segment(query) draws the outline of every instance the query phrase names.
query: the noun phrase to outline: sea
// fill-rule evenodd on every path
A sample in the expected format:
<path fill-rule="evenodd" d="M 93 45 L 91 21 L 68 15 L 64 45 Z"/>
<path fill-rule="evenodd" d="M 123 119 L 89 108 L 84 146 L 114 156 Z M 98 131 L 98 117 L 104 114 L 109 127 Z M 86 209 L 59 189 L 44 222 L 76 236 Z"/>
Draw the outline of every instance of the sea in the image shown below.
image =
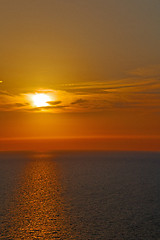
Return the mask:
<path fill-rule="evenodd" d="M 140 240 L 160 240 L 160 152 L 90 152 L 63 151 L 61 152 L 35 153 L 36 152 L 0 152 L 0 239 L 7 240 L 25 240 L 40 239 L 47 240 L 51 239 L 72 240 Z"/>

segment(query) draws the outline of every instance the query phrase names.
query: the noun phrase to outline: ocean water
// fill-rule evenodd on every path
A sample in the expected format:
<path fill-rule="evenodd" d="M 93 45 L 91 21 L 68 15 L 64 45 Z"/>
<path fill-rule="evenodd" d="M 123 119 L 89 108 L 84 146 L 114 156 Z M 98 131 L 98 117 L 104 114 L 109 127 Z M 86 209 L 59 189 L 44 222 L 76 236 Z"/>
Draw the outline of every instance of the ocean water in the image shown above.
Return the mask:
<path fill-rule="evenodd" d="M 43 154 L 33 153 L 0 153 L 0 239 L 18 240 L 22 239 L 27 240 L 37 239 L 86 240 L 148 240 L 152 239 L 156 240 L 160 239 L 160 153 L 130 152 L 56 152 Z"/>

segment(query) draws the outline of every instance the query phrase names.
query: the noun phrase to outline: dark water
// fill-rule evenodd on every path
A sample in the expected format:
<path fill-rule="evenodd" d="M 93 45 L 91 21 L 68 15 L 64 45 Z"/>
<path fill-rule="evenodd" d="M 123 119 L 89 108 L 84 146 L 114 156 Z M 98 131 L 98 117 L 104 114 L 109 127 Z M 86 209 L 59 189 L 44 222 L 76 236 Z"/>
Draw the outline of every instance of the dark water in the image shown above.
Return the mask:
<path fill-rule="evenodd" d="M 160 153 L 109 153 L 100 152 L 80 153 L 75 153 L 31 154 L 27 153 L 12 154 L 0 153 L 0 238 L 5 240 L 22 239 L 59 239 L 96 240 L 100 239 L 109 240 L 109 239 L 120 240 L 124 239 L 129 240 L 148 240 L 152 239 L 156 240 L 160 239 Z"/>

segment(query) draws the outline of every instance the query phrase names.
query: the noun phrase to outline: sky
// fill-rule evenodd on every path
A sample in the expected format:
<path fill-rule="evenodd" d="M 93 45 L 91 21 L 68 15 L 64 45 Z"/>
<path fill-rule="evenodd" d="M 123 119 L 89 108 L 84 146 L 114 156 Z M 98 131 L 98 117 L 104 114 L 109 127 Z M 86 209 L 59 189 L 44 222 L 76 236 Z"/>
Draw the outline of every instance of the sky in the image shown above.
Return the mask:
<path fill-rule="evenodd" d="M 118 139 L 115 148 L 124 149 L 128 140 L 124 143 L 123 147 L 119 147 L 119 139 L 151 139 L 148 143 L 144 143 L 143 150 L 155 145 L 160 137 L 160 53 L 159 49 L 160 37 L 160 0 L 120 0 L 29 0 L 25 1 L 19 0 L 0 0 L 0 27 L 1 31 L 0 46 L 0 141 L 5 143 L 6 148 L 0 146 L 0 150 L 10 149 L 11 145 L 10 141 L 24 139 L 52 139 L 63 138 L 100 139 L 99 144 L 104 139 Z M 135 145 L 134 149 L 139 149 L 138 145 L 131 141 L 130 145 Z"/>

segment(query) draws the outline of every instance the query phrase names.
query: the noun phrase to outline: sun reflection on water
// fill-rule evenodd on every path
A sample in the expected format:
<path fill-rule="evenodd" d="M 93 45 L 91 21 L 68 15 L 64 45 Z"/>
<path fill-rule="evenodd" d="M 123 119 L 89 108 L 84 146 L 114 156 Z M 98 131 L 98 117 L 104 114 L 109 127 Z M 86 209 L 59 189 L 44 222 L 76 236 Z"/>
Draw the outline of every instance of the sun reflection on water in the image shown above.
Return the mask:
<path fill-rule="evenodd" d="M 59 175 L 59 171 L 57 165 L 57 163 L 50 159 L 49 156 L 39 155 L 33 155 L 26 168 L 23 174 L 22 181 L 18 190 L 16 194 L 15 207 L 12 213 L 12 226 L 10 235 L 15 239 L 71 239 L 71 235 L 72 235 L 69 231 L 69 221 L 65 213 L 64 204 L 64 200 L 62 196 L 62 186 L 60 182 Z"/>

